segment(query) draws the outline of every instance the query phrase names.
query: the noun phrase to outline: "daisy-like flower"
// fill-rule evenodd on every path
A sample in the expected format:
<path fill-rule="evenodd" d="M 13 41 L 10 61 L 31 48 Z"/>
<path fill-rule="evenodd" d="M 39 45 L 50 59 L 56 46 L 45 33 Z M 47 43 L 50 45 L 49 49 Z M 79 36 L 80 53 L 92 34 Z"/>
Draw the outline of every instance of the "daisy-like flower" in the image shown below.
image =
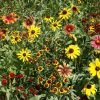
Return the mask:
<path fill-rule="evenodd" d="M 78 57 L 79 55 L 80 57 L 80 48 L 76 45 L 69 45 L 69 47 L 65 48 L 65 53 L 68 58 L 74 59 Z"/>
<path fill-rule="evenodd" d="M 37 36 L 38 38 L 38 36 L 40 33 L 40 27 L 33 25 L 29 27 L 28 32 L 28 36 L 29 34 L 28 38 L 31 43 Z"/>
<path fill-rule="evenodd" d="M 99 79 L 100 77 L 100 59 L 96 58 L 95 61 L 94 61 L 89 64 L 89 68 L 88 69 L 89 73 L 93 76 L 96 76 L 96 74 Z"/>
<path fill-rule="evenodd" d="M 16 31 L 16 33 L 15 31 L 11 37 L 11 40 L 12 44 L 16 44 L 21 41 L 21 37 L 19 33 L 19 32 Z"/>
<path fill-rule="evenodd" d="M 91 32 L 95 32 L 95 27 L 91 25 L 90 27 L 89 25 L 88 31 Z"/>
<path fill-rule="evenodd" d="M 60 76 L 63 76 L 64 78 L 70 75 L 72 71 L 68 66 L 68 63 L 67 66 L 65 62 L 62 67 L 62 65 L 59 65 L 57 70 Z"/>
<path fill-rule="evenodd" d="M 71 9 L 67 8 L 64 8 L 59 14 L 59 18 L 62 19 L 68 19 L 71 15 L 72 11 L 71 13 Z"/>
<path fill-rule="evenodd" d="M 39 73 L 43 71 L 44 69 L 42 66 L 38 66 L 38 69 Z"/>
<path fill-rule="evenodd" d="M 21 60 L 23 60 L 23 62 L 28 61 L 29 61 L 30 56 L 31 58 L 31 54 L 30 49 L 29 51 L 26 47 L 25 49 L 23 49 L 18 53 L 17 54 L 18 58 Z"/>
<path fill-rule="evenodd" d="M 13 12 L 7 15 L 2 16 L 3 22 L 6 24 L 11 24 L 17 21 L 19 17 L 18 16 L 16 13 Z"/>
<path fill-rule="evenodd" d="M 72 11 L 74 12 L 78 12 L 79 13 L 80 12 L 78 6 L 72 4 L 71 7 Z"/>
<path fill-rule="evenodd" d="M 43 19 L 47 22 L 51 22 L 55 19 L 54 18 L 50 16 L 47 16 Z"/>
<path fill-rule="evenodd" d="M 91 85 L 92 84 L 86 84 L 82 90 L 82 92 L 86 94 L 88 96 L 95 95 L 97 90 L 95 84 Z"/>
<path fill-rule="evenodd" d="M 75 28 L 74 24 L 68 24 L 64 26 L 64 31 L 65 29 L 66 34 L 70 34 L 74 29 Z"/>
<path fill-rule="evenodd" d="M 31 16 L 29 17 L 23 22 L 23 26 L 28 29 L 31 25 L 35 24 L 34 18 L 35 17 Z"/>
<path fill-rule="evenodd" d="M 91 41 L 91 46 L 95 48 L 96 49 L 100 49 L 100 35 L 97 35 L 93 36 L 93 37 Z"/>
<path fill-rule="evenodd" d="M 54 21 L 51 23 L 51 27 L 54 32 L 55 30 L 56 32 L 57 28 L 58 30 L 61 25 L 59 22 L 60 21 Z"/>

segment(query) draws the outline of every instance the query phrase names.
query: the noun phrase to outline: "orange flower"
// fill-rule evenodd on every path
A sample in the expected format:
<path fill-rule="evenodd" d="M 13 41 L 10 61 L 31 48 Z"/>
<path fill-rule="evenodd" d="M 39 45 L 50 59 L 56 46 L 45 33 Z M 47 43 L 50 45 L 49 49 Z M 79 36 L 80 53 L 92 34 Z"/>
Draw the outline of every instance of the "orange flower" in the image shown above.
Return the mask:
<path fill-rule="evenodd" d="M 72 70 L 69 68 L 68 69 L 68 64 L 67 66 L 65 62 L 62 67 L 62 65 L 59 65 L 58 70 L 58 72 L 61 76 L 66 77 L 70 75 Z"/>
<path fill-rule="evenodd" d="M 35 17 L 31 16 L 29 17 L 23 22 L 23 26 L 28 29 L 31 25 L 35 24 L 34 18 Z"/>
<path fill-rule="evenodd" d="M 7 15 L 2 16 L 3 22 L 6 24 L 11 24 L 17 21 L 18 19 L 18 15 L 15 13 L 13 12 Z"/>

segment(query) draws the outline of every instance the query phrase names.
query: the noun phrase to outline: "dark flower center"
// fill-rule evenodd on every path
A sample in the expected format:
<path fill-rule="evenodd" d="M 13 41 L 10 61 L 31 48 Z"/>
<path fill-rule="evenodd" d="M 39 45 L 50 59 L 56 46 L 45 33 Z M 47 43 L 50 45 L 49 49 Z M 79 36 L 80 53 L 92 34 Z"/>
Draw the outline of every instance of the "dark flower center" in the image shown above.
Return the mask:
<path fill-rule="evenodd" d="M 87 85 L 87 88 L 90 89 L 91 87 L 91 85 Z"/>
<path fill-rule="evenodd" d="M 29 19 L 27 19 L 26 22 L 27 25 L 32 25 L 32 21 Z"/>
<path fill-rule="evenodd" d="M 64 15 L 68 13 L 67 12 L 66 10 L 62 10 L 64 11 L 62 12 Z"/>
<path fill-rule="evenodd" d="M 46 16 L 46 18 L 50 18 L 50 16 Z"/>
<path fill-rule="evenodd" d="M 73 53 L 75 51 L 73 49 L 69 49 L 69 53 Z"/>
<path fill-rule="evenodd" d="M 75 7 L 71 8 L 74 10 L 72 11 L 77 11 L 77 8 Z"/>
<path fill-rule="evenodd" d="M 97 39 L 96 44 L 100 45 L 100 40 L 98 40 Z"/>
<path fill-rule="evenodd" d="M 15 41 L 19 40 L 18 39 L 18 37 L 15 37 Z"/>
<path fill-rule="evenodd" d="M 55 27 L 58 25 L 56 23 L 52 25 Z"/>
<path fill-rule="evenodd" d="M 35 30 L 32 30 L 31 33 L 34 34 L 35 32 Z"/>
<path fill-rule="evenodd" d="M 95 70 L 98 71 L 100 70 L 100 67 L 96 66 Z"/>
<path fill-rule="evenodd" d="M 23 53 L 24 58 L 26 55 L 26 53 Z"/>

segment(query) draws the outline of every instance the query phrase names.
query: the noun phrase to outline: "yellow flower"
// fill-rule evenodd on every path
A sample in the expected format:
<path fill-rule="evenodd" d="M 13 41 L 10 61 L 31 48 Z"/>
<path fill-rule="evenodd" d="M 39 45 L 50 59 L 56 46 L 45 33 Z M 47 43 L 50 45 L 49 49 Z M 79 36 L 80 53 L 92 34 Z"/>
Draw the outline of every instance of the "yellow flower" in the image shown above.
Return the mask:
<path fill-rule="evenodd" d="M 21 35 L 20 37 L 19 32 L 14 32 L 12 36 L 11 35 L 11 40 L 12 44 L 16 44 L 21 41 Z"/>
<path fill-rule="evenodd" d="M 71 15 L 72 11 L 71 13 L 71 9 L 67 8 L 64 8 L 59 14 L 59 18 L 62 19 L 68 19 Z"/>
<path fill-rule="evenodd" d="M 30 56 L 31 58 L 31 54 L 30 49 L 29 51 L 26 47 L 26 49 L 22 49 L 19 53 L 17 53 L 18 58 L 21 60 L 23 60 L 23 62 L 28 61 L 29 61 Z"/>
<path fill-rule="evenodd" d="M 96 55 L 97 54 L 100 54 L 100 50 L 98 49 L 99 50 L 95 50 Z"/>
<path fill-rule="evenodd" d="M 80 12 L 78 6 L 72 4 L 71 7 L 72 11 L 74 12 L 78 12 L 79 13 Z"/>
<path fill-rule="evenodd" d="M 38 66 L 38 71 L 41 72 L 42 72 L 44 68 L 42 66 Z"/>
<path fill-rule="evenodd" d="M 82 90 L 82 92 L 86 94 L 87 96 L 91 96 L 93 93 L 93 95 L 96 94 L 96 90 L 97 92 L 95 84 L 92 85 L 88 84 L 87 85 L 86 84 Z"/>
<path fill-rule="evenodd" d="M 80 48 L 76 45 L 69 45 L 69 47 L 65 48 L 65 53 L 68 58 L 74 59 L 78 57 L 79 55 L 80 57 Z"/>
<path fill-rule="evenodd" d="M 95 30 L 94 26 L 89 26 L 89 32 L 95 32 Z"/>
<path fill-rule="evenodd" d="M 99 79 L 100 77 L 100 59 L 96 58 L 95 61 L 90 63 L 89 66 L 88 70 L 89 72 L 92 76 L 96 76 L 96 74 Z"/>
<path fill-rule="evenodd" d="M 62 87 L 62 83 L 58 82 L 56 82 L 56 87 L 61 88 Z"/>
<path fill-rule="evenodd" d="M 51 25 L 52 30 L 55 31 L 58 29 L 60 29 L 58 28 L 62 25 L 58 22 L 60 21 L 53 21 Z"/>
<path fill-rule="evenodd" d="M 40 27 L 33 25 L 31 25 L 28 30 L 28 38 L 29 42 L 33 42 L 33 41 L 37 36 L 38 38 L 38 36 L 40 33 Z"/>
<path fill-rule="evenodd" d="M 47 22 L 53 22 L 51 21 L 55 18 L 48 16 L 47 16 L 43 19 Z"/>

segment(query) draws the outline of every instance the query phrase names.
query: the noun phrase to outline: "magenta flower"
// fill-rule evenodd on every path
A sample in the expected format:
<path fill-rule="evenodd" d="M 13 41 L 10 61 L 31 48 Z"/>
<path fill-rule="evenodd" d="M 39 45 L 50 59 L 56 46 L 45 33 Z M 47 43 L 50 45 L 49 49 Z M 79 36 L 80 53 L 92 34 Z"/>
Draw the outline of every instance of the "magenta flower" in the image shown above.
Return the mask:
<path fill-rule="evenodd" d="M 96 49 L 100 49 L 100 35 L 97 35 L 93 37 L 91 42 L 91 46 L 95 48 Z"/>

